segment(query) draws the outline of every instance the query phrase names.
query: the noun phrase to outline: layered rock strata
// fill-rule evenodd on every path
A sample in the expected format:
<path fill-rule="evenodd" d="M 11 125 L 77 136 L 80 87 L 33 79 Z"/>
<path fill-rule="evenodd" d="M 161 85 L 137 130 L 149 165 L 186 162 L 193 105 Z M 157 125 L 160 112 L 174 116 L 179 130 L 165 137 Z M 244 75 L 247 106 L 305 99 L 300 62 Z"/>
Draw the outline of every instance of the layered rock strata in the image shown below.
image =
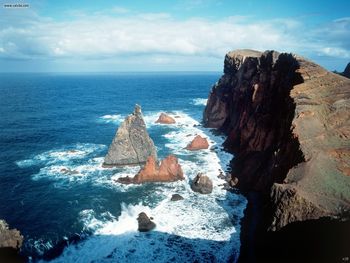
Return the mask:
<path fill-rule="evenodd" d="M 350 210 L 350 122 L 350 80 L 326 70 L 314 63 L 296 55 L 272 51 L 260 52 L 249 50 L 236 50 L 227 54 L 225 58 L 224 74 L 212 89 L 204 113 L 204 122 L 206 127 L 216 128 L 227 134 L 225 148 L 236 156 L 232 161 L 232 176 L 238 178 L 238 187 L 247 191 L 257 191 L 270 196 L 271 216 L 268 227 L 272 230 L 277 230 L 293 222 L 324 217 L 341 217 L 345 212 Z"/>

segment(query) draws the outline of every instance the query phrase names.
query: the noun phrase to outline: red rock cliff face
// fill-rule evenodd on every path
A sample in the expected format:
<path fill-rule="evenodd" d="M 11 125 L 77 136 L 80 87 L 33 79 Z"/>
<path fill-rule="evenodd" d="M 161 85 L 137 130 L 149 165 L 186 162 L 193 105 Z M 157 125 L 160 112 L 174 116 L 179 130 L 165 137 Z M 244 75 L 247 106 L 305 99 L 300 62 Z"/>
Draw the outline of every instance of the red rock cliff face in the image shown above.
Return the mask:
<path fill-rule="evenodd" d="M 350 132 L 349 117 L 350 80 L 327 71 L 315 64 L 295 55 L 272 51 L 260 52 L 249 50 L 237 50 L 227 54 L 225 58 L 224 74 L 212 89 L 204 114 L 205 126 L 219 129 L 228 135 L 225 145 L 228 150 L 234 153 L 235 157 L 232 162 L 232 174 L 239 179 L 239 187 L 244 190 L 256 190 L 270 195 L 273 209 L 270 230 L 278 229 L 292 222 L 318 218 L 324 216 L 338 216 L 350 209 L 350 178 L 349 174 L 350 164 L 350 146 L 349 142 Z"/>

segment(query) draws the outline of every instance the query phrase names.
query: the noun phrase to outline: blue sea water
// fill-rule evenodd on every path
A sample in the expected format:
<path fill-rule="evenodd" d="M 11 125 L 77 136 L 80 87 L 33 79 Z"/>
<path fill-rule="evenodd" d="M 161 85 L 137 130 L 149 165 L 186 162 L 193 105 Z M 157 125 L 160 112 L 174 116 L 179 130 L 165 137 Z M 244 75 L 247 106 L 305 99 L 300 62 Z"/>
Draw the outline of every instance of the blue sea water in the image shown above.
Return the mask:
<path fill-rule="evenodd" d="M 51 260 L 55 262 L 136 262 L 140 261 L 169 262 L 219 262 L 236 261 L 240 246 L 239 238 L 240 222 L 246 202 L 243 196 L 222 190 L 223 181 L 217 178 L 220 169 L 225 170 L 232 156 L 222 150 L 223 137 L 200 125 L 203 109 L 211 87 L 219 79 L 220 73 L 131 73 L 109 74 L 0 74 L 0 217 L 24 234 L 25 242 L 21 251 L 35 262 L 50 260 L 45 255 L 63 241 L 67 240 L 67 246 L 61 254 Z M 136 174 L 140 167 L 102 168 L 102 162 L 118 126 L 128 114 L 132 112 L 136 103 L 141 105 L 148 130 L 157 148 L 158 154 L 161 159 L 170 154 L 176 154 L 184 171 L 186 180 L 167 184 L 121 185 L 115 181 L 118 177 Z M 214 192 L 208 196 L 191 192 L 190 182 L 198 172 L 205 172 L 214 181 Z M 188 153 L 184 148 L 197 133 L 209 138 L 211 149 Z M 157 228 L 148 233 L 138 233 L 136 216 L 143 211 L 154 218 Z M 163 125 L 154 123 L 161 112 L 167 112 L 177 120 L 176 125 Z M 185 200 L 171 203 L 170 196 L 175 193 L 181 194 Z M 71 237 L 80 236 L 80 242 L 70 242 Z"/>

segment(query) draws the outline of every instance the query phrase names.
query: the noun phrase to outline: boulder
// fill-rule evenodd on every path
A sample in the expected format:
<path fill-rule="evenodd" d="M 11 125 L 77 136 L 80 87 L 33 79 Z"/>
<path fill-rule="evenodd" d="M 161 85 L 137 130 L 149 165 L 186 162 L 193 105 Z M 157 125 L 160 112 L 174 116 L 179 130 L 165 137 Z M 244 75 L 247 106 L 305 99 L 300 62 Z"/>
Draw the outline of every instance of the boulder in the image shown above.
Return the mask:
<path fill-rule="evenodd" d="M 202 173 L 198 173 L 196 177 L 194 179 L 191 185 L 191 189 L 196 192 L 198 192 L 202 194 L 209 194 L 212 192 L 213 188 L 213 184 L 210 178 Z"/>
<path fill-rule="evenodd" d="M 170 200 L 173 201 L 179 201 L 184 199 L 181 195 L 177 194 L 173 194 Z"/>
<path fill-rule="evenodd" d="M 144 164 L 149 156 L 151 156 L 156 160 L 157 158 L 156 149 L 152 140 L 147 132 L 145 123 L 142 116 L 141 107 L 137 104 L 134 111 L 131 115 L 127 116 L 123 123 L 119 127 L 113 140 L 110 146 L 107 154 L 104 160 L 103 166 L 108 167 L 128 165 L 135 165 Z"/>
<path fill-rule="evenodd" d="M 156 226 L 156 224 L 148 217 L 146 213 L 142 212 L 138 215 L 137 222 L 138 220 L 138 231 L 143 232 L 147 232 L 153 230 Z"/>
<path fill-rule="evenodd" d="M 206 138 L 204 138 L 199 135 L 197 135 L 192 141 L 192 142 L 187 145 L 186 148 L 187 150 L 194 151 L 204 149 L 208 149 L 209 145 L 209 144 Z"/>
<path fill-rule="evenodd" d="M 156 122 L 156 123 L 167 124 L 172 124 L 176 123 L 175 119 L 168 115 L 164 113 L 161 113 L 159 117 Z"/>
<path fill-rule="evenodd" d="M 171 182 L 179 180 L 183 180 L 184 178 L 183 172 L 181 166 L 178 162 L 178 160 L 174 155 L 170 155 L 162 160 L 159 167 L 158 162 L 157 162 L 152 155 L 148 158 L 146 163 L 143 168 L 141 168 L 139 172 L 133 178 L 127 177 L 123 177 L 116 180 L 121 183 L 128 184 L 132 183 L 137 184 L 148 182 Z"/>
<path fill-rule="evenodd" d="M 17 229 L 10 229 L 8 225 L 4 220 L 0 220 L 0 248 L 12 248 L 18 251 L 21 247 L 23 242 L 23 237 Z"/>

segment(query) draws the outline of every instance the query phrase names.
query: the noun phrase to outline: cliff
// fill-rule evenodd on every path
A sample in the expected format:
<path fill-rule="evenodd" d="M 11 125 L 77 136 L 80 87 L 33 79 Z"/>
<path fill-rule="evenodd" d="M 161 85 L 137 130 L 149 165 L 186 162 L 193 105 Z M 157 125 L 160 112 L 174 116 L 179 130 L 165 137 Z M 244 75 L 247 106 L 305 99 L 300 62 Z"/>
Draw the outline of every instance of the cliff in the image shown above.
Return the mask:
<path fill-rule="evenodd" d="M 250 50 L 236 50 L 227 54 L 225 58 L 224 74 L 212 88 L 204 114 L 204 123 L 207 127 L 216 128 L 228 135 L 224 146 L 235 156 L 231 163 L 233 176 L 239 179 L 238 187 L 244 191 L 256 191 L 268 197 L 270 210 L 266 227 L 272 230 L 278 230 L 291 223 L 324 217 L 341 218 L 350 208 L 350 124 L 350 80 L 326 70 L 314 63 L 296 55 L 269 51 L 263 53 Z"/>

